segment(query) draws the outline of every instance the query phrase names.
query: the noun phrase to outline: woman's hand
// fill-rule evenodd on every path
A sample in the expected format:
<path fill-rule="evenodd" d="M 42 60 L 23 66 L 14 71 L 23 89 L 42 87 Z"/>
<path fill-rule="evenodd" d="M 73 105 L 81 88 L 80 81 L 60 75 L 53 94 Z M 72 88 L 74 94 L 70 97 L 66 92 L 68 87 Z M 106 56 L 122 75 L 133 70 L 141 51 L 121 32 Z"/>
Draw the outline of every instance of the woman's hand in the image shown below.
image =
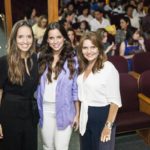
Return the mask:
<path fill-rule="evenodd" d="M 2 126 L 0 123 L 0 139 L 3 139 L 3 135 Z"/>
<path fill-rule="evenodd" d="M 138 41 L 139 43 L 139 44 L 143 45 L 144 44 L 144 40 L 143 37 L 140 37 Z"/>
<path fill-rule="evenodd" d="M 105 126 L 102 131 L 100 138 L 100 139 L 102 142 L 106 142 L 110 140 L 111 138 L 111 129 Z"/>
<path fill-rule="evenodd" d="M 74 129 L 74 131 L 77 131 L 79 127 L 79 115 L 76 115 L 74 118 L 72 125 L 72 126 Z"/>

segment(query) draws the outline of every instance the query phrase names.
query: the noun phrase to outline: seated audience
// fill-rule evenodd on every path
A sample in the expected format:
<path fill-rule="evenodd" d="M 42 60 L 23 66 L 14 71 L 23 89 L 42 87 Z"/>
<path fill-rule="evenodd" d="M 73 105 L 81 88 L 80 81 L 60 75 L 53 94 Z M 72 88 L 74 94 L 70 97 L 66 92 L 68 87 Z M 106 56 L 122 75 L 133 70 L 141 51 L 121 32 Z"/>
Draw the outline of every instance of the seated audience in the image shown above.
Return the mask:
<path fill-rule="evenodd" d="M 35 39 L 36 39 L 37 45 L 38 46 L 40 46 L 41 43 L 46 29 L 48 21 L 47 22 L 47 17 L 45 15 L 41 15 L 39 18 L 37 23 L 32 26 L 33 31 Z"/>
<path fill-rule="evenodd" d="M 136 28 L 132 28 L 127 32 L 126 36 L 126 40 L 125 41 L 121 43 L 120 48 L 120 56 L 123 56 L 126 60 L 127 58 L 128 64 L 128 70 L 131 71 L 132 69 L 132 60 L 133 56 L 137 53 L 144 52 L 146 51 L 144 43 L 144 40 L 140 33 L 140 31 Z"/>
<path fill-rule="evenodd" d="M 111 43 L 111 45 L 108 41 L 108 32 L 103 28 L 101 28 L 96 31 L 98 39 L 99 39 L 102 44 L 103 49 L 105 54 L 109 56 L 115 55 L 114 54 L 116 47 L 114 42 Z"/>
<path fill-rule="evenodd" d="M 109 20 L 103 17 L 104 11 L 102 9 L 98 9 L 94 12 L 95 18 L 90 21 L 91 31 L 95 31 L 99 28 L 104 28 L 109 25 L 110 25 L 110 24 Z"/>

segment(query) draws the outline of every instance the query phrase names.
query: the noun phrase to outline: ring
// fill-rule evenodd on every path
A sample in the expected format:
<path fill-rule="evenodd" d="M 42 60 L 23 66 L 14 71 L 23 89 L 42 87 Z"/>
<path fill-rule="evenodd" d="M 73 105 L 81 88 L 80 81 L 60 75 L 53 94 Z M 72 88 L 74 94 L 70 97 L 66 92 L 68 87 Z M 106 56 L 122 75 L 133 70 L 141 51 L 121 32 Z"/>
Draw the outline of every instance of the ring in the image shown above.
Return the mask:
<path fill-rule="evenodd" d="M 108 134 L 105 139 L 107 141 L 111 140 L 110 139 L 110 136 Z"/>
<path fill-rule="evenodd" d="M 107 138 L 111 137 L 109 136 L 111 135 L 106 135 Z"/>

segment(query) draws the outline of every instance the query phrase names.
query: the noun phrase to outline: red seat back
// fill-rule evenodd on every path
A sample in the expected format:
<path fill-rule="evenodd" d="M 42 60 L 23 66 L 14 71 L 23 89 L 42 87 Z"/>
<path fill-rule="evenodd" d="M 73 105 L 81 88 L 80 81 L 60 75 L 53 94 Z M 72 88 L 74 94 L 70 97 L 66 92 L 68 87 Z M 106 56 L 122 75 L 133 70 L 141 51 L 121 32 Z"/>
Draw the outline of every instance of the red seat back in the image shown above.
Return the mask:
<path fill-rule="evenodd" d="M 150 70 L 150 52 L 145 52 L 147 53 L 142 53 L 136 54 L 133 58 L 133 71 L 135 71 L 141 74 L 142 73 L 147 70 Z"/>
<path fill-rule="evenodd" d="M 148 71 L 143 72 L 140 77 L 139 82 L 139 89 L 140 93 L 142 93 L 148 97 L 150 97 L 150 70 L 146 70 Z"/>
<path fill-rule="evenodd" d="M 131 76 L 127 73 L 122 73 L 124 74 L 120 74 L 120 91 L 121 95 L 122 105 L 121 109 L 118 111 L 124 112 L 139 111 L 139 107 L 138 92 L 138 87 L 137 80 Z"/>
<path fill-rule="evenodd" d="M 109 55 L 108 60 L 113 63 L 114 67 L 115 66 L 119 73 L 127 73 L 128 71 L 128 66 L 127 61 L 124 57 L 120 56 L 110 56 Z"/>

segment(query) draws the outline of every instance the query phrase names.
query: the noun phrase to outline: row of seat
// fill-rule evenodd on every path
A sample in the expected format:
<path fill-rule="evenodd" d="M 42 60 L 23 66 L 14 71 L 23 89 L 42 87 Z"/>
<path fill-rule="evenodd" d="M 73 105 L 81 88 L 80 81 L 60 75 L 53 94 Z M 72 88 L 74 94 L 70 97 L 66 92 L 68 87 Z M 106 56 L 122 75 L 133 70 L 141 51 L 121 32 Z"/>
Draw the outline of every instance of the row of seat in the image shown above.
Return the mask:
<path fill-rule="evenodd" d="M 149 81 L 150 74 L 150 70 L 148 70 L 141 74 L 138 83 L 136 79 L 127 73 L 120 73 L 120 88 L 122 104 L 122 108 L 119 111 L 117 118 L 117 126 L 118 126 L 117 130 L 118 134 L 120 132 L 125 132 L 134 130 L 142 128 L 150 127 L 150 116 L 149 116 L 144 113 L 140 112 L 140 102 L 141 96 L 146 98 L 149 99 L 149 104 L 150 102 L 150 79 Z M 149 110 L 150 112 L 150 108 L 149 106 Z M 142 116 L 144 115 L 145 117 Z M 142 122 L 144 121 L 145 123 Z M 140 117 L 141 115 L 141 119 Z"/>
<path fill-rule="evenodd" d="M 146 129 L 146 134 L 147 136 L 144 135 L 143 138 L 149 139 L 145 141 L 149 144 L 150 144 L 150 79 L 149 81 L 150 74 L 150 70 L 148 70 L 141 74 L 138 83 L 137 81 L 134 77 L 127 73 L 120 73 L 120 90 L 121 94 L 122 106 L 119 110 L 116 120 L 117 130 L 117 134 L 123 133 L 126 132 L 136 131 L 142 135 L 144 129 L 144 133 Z M 148 140 L 149 142 L 149 143 L 147 142 Z"/>
<path fill-rule="evenodd" d="M 150 69 L 150 52 L 145 52 L 147 53 L 142 53 L 136 54 L 133 58 L 133 71 L 134 71 L 140 74 L 145 71 Z M 109 56 L 108 59 L 111 63 L 112 62 L 120 74 L 121 73 L 127 73 L 128 71 L 128 66 L 127 61 L 124 57 L 120 56 Z"/>

